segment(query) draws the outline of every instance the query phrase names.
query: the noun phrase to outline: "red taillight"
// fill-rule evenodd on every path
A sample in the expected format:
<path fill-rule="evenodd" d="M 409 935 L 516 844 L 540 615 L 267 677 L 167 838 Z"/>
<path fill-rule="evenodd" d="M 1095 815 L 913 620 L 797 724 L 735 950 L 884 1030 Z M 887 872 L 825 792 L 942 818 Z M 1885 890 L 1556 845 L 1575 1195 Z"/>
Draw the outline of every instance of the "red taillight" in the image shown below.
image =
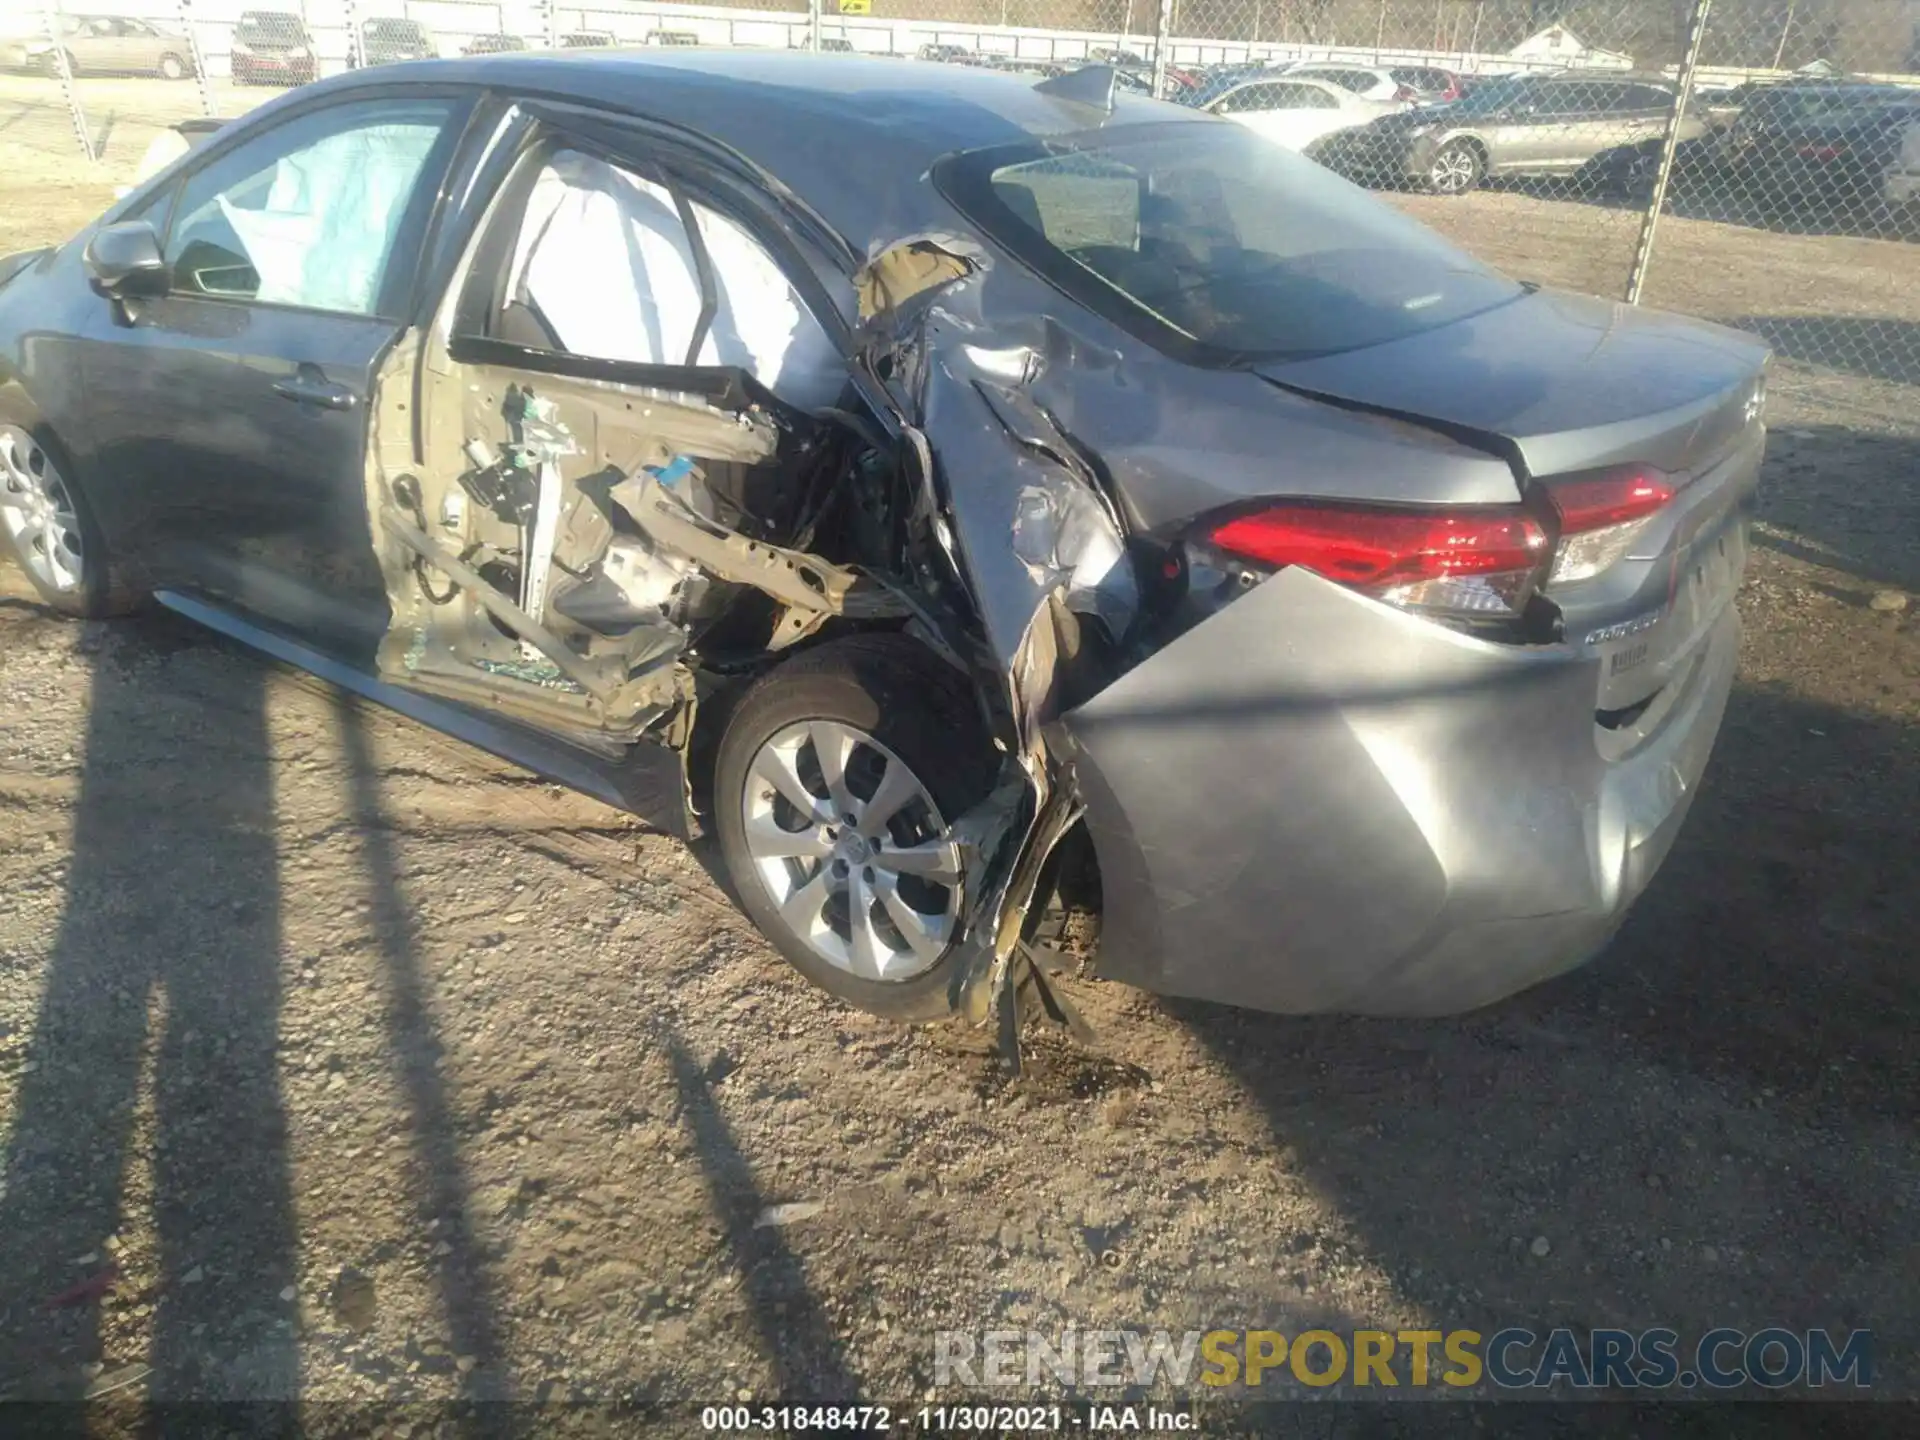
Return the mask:
<path fill-rule="evenodd" d="M 1397 102 L 1412 102 L 1418 98 L 1418 92 L 1410 86 L 1400 85 L 1392 98 Z"/>
<path fill-rule="evenodd" d="M 1646 518 L 1666 504 L 1676 492 L 1667 478 L 1645 471 L 1635 471 L 1627 474 L 1551 485 L 1551 495 L 1562 519 L 1562 534 L 1580 533 Z"/>
<path fill-rule="evenodd" d="M 1398 605 L 1493 614 L 1518 614 L 1539 574 L 1547 543 L 1546 531 L 1531 515 L 1514 508 L 1395 511 L 1331 505 L 1290 504 L 1236 517 L 1211 531 L 1212 543 L 1237 558 L 1277 568 L 1298 565 Z"/>
<path fill-rule="evenodd" d="M 1649 470 L 1635 469 L 1591 478 L 1550 483 L 1547 489 L 1561 517 L 1561 537 L 1550 576 L 1550 583 L 1567 583 L 1596 576 L 1626 555 L 1648 520 L 1674 498 L 1676 488 L 1668 477 Z"/>

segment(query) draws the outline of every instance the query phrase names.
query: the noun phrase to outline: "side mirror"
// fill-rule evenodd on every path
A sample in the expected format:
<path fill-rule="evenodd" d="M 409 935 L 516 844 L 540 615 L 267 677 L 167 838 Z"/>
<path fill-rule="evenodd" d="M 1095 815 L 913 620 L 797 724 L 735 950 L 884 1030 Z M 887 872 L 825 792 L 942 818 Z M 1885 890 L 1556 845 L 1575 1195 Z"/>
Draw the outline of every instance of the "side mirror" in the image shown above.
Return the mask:
<path fill-rule="evenodd" d="M 130 221 L 103 227 L 90 240 L 83 258 L 96 292 L 111 298 L 126 299 L 164 295 L 169 287 L 169 274 L 156 230 L 148 221 Z"/>

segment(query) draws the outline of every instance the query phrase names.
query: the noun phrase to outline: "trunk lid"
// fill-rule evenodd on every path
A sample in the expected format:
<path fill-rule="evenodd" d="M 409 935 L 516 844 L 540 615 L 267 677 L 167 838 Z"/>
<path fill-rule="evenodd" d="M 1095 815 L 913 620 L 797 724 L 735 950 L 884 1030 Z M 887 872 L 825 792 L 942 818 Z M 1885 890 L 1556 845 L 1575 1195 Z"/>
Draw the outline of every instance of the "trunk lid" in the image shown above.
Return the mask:
<path fill-rule="evenodd" d="M 1353 351 L 1302 360 L 1266 362 L 1255 367 L 1266 379 L 1296 392 L 1433 425 L 1497 448 L 1539 478 L 1625 463 L 1647 464 L 1680 476 L 1712 463 L 1759 420 L 1754 392 L 1768 352 L 1761 340 L 1723 327 L 1592 298 L 1534 290 L 1508 304 L 1421 334 Z"/>

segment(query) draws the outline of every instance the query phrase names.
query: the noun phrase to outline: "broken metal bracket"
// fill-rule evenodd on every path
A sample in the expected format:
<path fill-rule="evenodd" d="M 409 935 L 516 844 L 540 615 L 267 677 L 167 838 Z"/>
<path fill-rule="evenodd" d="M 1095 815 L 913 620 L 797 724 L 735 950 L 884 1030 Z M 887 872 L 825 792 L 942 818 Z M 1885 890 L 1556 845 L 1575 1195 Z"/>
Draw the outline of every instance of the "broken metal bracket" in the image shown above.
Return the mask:
<path fill-rule="evenodd" d="M 856 572 L 827 562 L 813 555 L 754 540 L 714 525 L 694 514 L 654 476 L 643 471 L 609 488 L 609 494 L 644 532 L 664 548 L 683 554 L 716 576 L 729 581 L 754 586 L 788 606 L 826 616 L 845 613 L 847 597 L 858 579 Z"/>

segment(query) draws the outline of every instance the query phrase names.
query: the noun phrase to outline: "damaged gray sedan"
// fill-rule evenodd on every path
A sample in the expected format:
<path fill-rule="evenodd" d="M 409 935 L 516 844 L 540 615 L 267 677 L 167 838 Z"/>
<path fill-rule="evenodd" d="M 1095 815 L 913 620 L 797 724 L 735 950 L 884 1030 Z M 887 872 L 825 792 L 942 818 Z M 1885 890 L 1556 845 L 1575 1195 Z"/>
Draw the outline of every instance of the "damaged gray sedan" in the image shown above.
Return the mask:
<path fill-rule="evenodd" d="M 1119 93 L 1104 69 L 1047 80 L 838 56 L 578 53 L 422 63 L 309 85 L 211 136 L 65 246 L 0 263 L 0 523 L 49 605 L 100 616 L 145 598 L 682 834 L 712 833 L 740 903 L 800 972 L 850 1003 L 899 1019 L 1075 1020 L 1052 979 L 1070 964 L 1162 992 L 1284 1012 L 1445 1013 L 1481 1005 L 1583 961 L 1604 944 L 1662 861 L 1698 785 L 1735 672 L 1747 508 L 1763 450 L 1764 348 L 1729 330 L 1513 283 L 1336 177 L 1216 119 Z M 1096 942 L 1057 945 L 1054 918 L 1098 917 Z"/>

